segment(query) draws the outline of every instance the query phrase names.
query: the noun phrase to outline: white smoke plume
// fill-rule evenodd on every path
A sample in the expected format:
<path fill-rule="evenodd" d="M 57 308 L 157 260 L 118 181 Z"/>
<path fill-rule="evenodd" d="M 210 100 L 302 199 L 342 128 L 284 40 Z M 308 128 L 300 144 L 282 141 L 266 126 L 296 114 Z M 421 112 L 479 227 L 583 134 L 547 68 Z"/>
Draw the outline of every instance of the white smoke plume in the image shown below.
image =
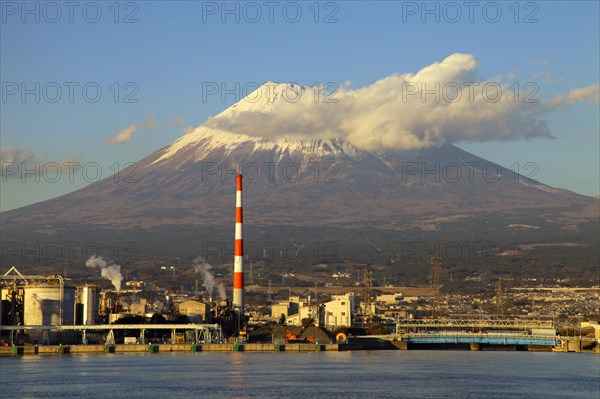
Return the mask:
<path fill-rule="evenodd" d="M 477 72 L 478 62 L 473 55 L 455 53 L 414 73 L 394 74 L 365 87 L 353 89 L 346 85 L 334 93 L 328 93 L 327 87 L 312 87 L 288 86 L 284 93 L 279 93 L 279 100 L 266 104 L 258 104 L 265 96 L 265 87 L 273 87 L 272 83 L 266 85 L 242 99 L 234 111 L 224 113 L 207 121 L 206 126 L 216 130 L 262 137 L 275 138 L 344 138 L 357 147 L 366 150 L 415 149 L 467 141 L 503 141 L 538 137 L 553 138 L 550 129 L 542 118 L 550 113 L 583 101 L 595 107 L 599 103 L 600 84 L 575 89 L 544 100 L 538 82 L 516 82 L 481 78 Z"/>
<path fill-rule="evenodd" d="M 95 268 L 100 266 L 101 270 L 101 276 L 111 281 L 112 284 L 118 292 L 121 290 L 121 283 L 123 279 L 121 272 L 121 265 L 116 264 L 112 261 L 109 263 L 104 260 L 101 256 L 97 256 L 93 255 L 85 263 L 87 267 Z"/>
<path fill-rule="evenodd" d="M 217 284 L 217 289 L 219 293 L 219 298 L 222 299 L 226 299 L 226 293 L 224 284 L 221 282 Z"/>
<path fill-rule="evenodd" d="M 195 273 L 200 273 L 202 276 L 202 286 L 205 287 L 210 297 L 213 298 L 213 292 L 216 285 L 221 299 L 226 299 L 226 295 L 225 290 L 223 283 L 216 284 L 215 279 L 213 275 L 210 271 L 213 267 L 212 265 L 208 263 L 201 257 L 196 257 L 193 262 L 192 266 Z"/>

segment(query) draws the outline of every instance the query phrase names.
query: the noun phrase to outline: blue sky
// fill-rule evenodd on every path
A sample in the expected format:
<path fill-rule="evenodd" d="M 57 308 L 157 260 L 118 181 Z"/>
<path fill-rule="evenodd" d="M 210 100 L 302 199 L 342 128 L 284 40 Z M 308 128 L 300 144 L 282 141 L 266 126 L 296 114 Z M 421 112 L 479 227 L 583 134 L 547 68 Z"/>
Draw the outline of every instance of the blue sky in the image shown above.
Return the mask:
<path fill-rule="evenodd" d="M 82 164 L 96 162 L 105 177 L 111 174 L 115 166 L 136 161 L 180 137 L 184 127 L 195 127 L 240 99 L 237 95 L 203 97 L 203 84 L 214 82 L 232 87 L 237 83 L 276 81 L 307 84 L 349 81 L 352 88 L 364 87 L 392 74 L 413 73 L 454 53 L 473 54 L 479 63 L 477 73 L 486 79 L 501 76 L 519 84 L 534 81 L 539 88 L 537 98 L 542 99 L 599 83 L 600 55 L 599 1 L 581 1 L 507 2 L 477 2 L 471 17 L 464 3 L 427 2 L 433 13 L 422 14 L 424 3 L 399 1 L 275 2 L 271 22 L 266 2 L 227 2 L 230 13 L 223 9 L 223 2 L 177 1 L 120 2 L 117 9 L 112 2 L 77 2 L 71 16 L 65 2 L 56 2 L 58 9 L 38 2 L 3 2 L 0 36 L 2 96 L 0 116 L 1 147 L 20 154 L 29 153 L 46 163 L 76 158 Z M 458 142 L 459 147 L 505 166 L 534 162 L 540 167 L 535 177 L 545 183 L 591 196 L 600 194 L 600 145 L 598 131 L 600 120 L 598 106 L 581 103 L 545 114 L 540 118 L 548 123 L 554 139 L 536 138 L 507 141 Z M 72 182 L 65 176 L 53 182 L 26 176 L 25 180 L 3 177 L 0 210 L 8 210 L 69 192 L 88 184 L 77 171 Z M 114 146 L 104 143 L 132 124 L 139 126 L 129 141 Z M 157 121 L 155 127 L 144 129 L 152 117 Z M 21 97 L 23 85 L 34 93 Z M 97 87 L 103 92 L 93 103 Z M 56 84 L 62 88 L 61 96 L 57 99 Z M 87 83 L 88 97 L 81 90 Z M 67 89 L 73 87 L 72 102 Z"/>

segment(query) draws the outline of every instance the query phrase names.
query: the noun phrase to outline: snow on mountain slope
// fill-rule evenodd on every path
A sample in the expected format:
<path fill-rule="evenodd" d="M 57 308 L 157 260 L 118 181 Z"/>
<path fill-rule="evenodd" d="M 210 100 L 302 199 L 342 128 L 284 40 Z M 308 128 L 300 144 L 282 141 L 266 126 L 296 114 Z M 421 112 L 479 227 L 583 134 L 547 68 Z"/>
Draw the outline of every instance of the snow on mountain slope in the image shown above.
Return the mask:
<path fill-rule="evenodd" d="M 252 152 L 265 151 L 274 151 L 278 154 L 276 161 L 281 160 L 285 154 L 300 152 L 307 156 L 345 155 L 358 159 L 361 155 L 361 151 L 345 140 L 337 138 L 308 140 L 283 138 L 275 139 L 252 136 L 246 134 L 234 133 L 208 126 L 208 121 L 188 133 L 164 149 L 163 154 L 150 164 L 160 164 L 174 157 L 183 150 L 194 148 L 193 161 L 199 161 L 209 152 L 219 149 L 223 149 L 226 156 L 243 144 L 251 143 L 253 147 Z M 211 119 L 227 118 L 234 119 L 243 112 L 256 112 L 266 114 L 276 112 L 279 104 L 286 101 L 294 101 L 290 97 L 296 95 L 307 95 L 306 87 L 292 84 L 279 84 L 271 82 L 267 82 L 238 102 Z"/>

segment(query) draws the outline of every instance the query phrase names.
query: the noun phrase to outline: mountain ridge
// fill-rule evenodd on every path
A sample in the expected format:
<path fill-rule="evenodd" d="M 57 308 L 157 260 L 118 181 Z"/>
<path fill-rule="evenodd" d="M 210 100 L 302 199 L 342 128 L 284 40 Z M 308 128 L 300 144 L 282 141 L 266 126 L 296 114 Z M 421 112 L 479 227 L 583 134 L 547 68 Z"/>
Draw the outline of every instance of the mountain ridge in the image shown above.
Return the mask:
<path fill-rule="evenodd" d="M 241 112 L 277 113 L 277 101 L 260 103 L 236 104 L 167 146 L 141 159 L 134 167 L 70 193 L 45 201 L 2 213 L 1 229 L 3 241 L 35 239 L 41 241 L 59 237 L 79 239 L 83 236 L 91 240 L 134 235 L 152 251 L 162 247 L 166 236 L 180 251 L 182 245 L 221 237 L 228 242 L 234 213 L 236 169 L 245 174 L 245 221 L 248 228 L 260 237 L 278 240 L 292 231 L 299 237 L 335 236 L 351 247 L 364 240 L 363 231 L 381 232 L 383 240 L 448 238 L 466 240 L 511 240 L 508 226 L 528 225 L 540 228 L 527 230 L 532 239 L 544 242 L 566 240 L 577 241 L 581 230 L 597 238 L 598 200 L 544 184 L 465 151 L 451 144 L 408 150 L 369 151 L 358 148 L 343 138 L 313 138 L 259 137 L 242 133 L 223 131 L 210 125 L 213 119 L 235 116 Z M 280 91 L 290 87 L 268 83 Z"/>

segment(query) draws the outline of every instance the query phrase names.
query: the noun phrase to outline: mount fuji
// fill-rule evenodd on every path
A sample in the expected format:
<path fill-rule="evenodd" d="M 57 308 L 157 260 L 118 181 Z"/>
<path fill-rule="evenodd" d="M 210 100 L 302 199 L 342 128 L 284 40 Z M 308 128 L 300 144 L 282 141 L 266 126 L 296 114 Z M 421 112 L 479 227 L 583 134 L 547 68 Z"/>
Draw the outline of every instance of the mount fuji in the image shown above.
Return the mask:
<path fill-rule="evenodd" d="M 348 246 L 377 237 L 380 248 L 387 241 L 403 239 L 509 239 L 516 229 L 526 231 L 535 241 L 577 241 L 582 231 L 590 230 L 597 238 L 598 200 L 544 184 L 466 152 L 451 144 L 408 150 L 367 151 L 340 137 L 315 138 L 319 132 L 311 132 L 304 137 L 262 136 L 250 132 L 224 128 L 242 115 L 251 115 L 268 122 L 269 116 L 279 111 L 286 90 L 307 91 L 303 86 L 268 83 L 260 89 L 272 93 L 255 101 L 243 99 L 167 146 L 138 161 L 134 167 L 121 171 L 116 179 L 112 176 L 60 197 L 2 213 L 2 241 L 19 240 L 51 241 L 56 239 L 125 240 L 134 236 L 151 253 L 173 256 L 188 251 L 191 257 L 204 241 L 232 238 L 235 212 L 235 169 L 244 173 L 244 207 L 247 236 L 262 239 L 288 240 L 290 235 L 310 239 L 316 236 L 343 241 Z"/>

